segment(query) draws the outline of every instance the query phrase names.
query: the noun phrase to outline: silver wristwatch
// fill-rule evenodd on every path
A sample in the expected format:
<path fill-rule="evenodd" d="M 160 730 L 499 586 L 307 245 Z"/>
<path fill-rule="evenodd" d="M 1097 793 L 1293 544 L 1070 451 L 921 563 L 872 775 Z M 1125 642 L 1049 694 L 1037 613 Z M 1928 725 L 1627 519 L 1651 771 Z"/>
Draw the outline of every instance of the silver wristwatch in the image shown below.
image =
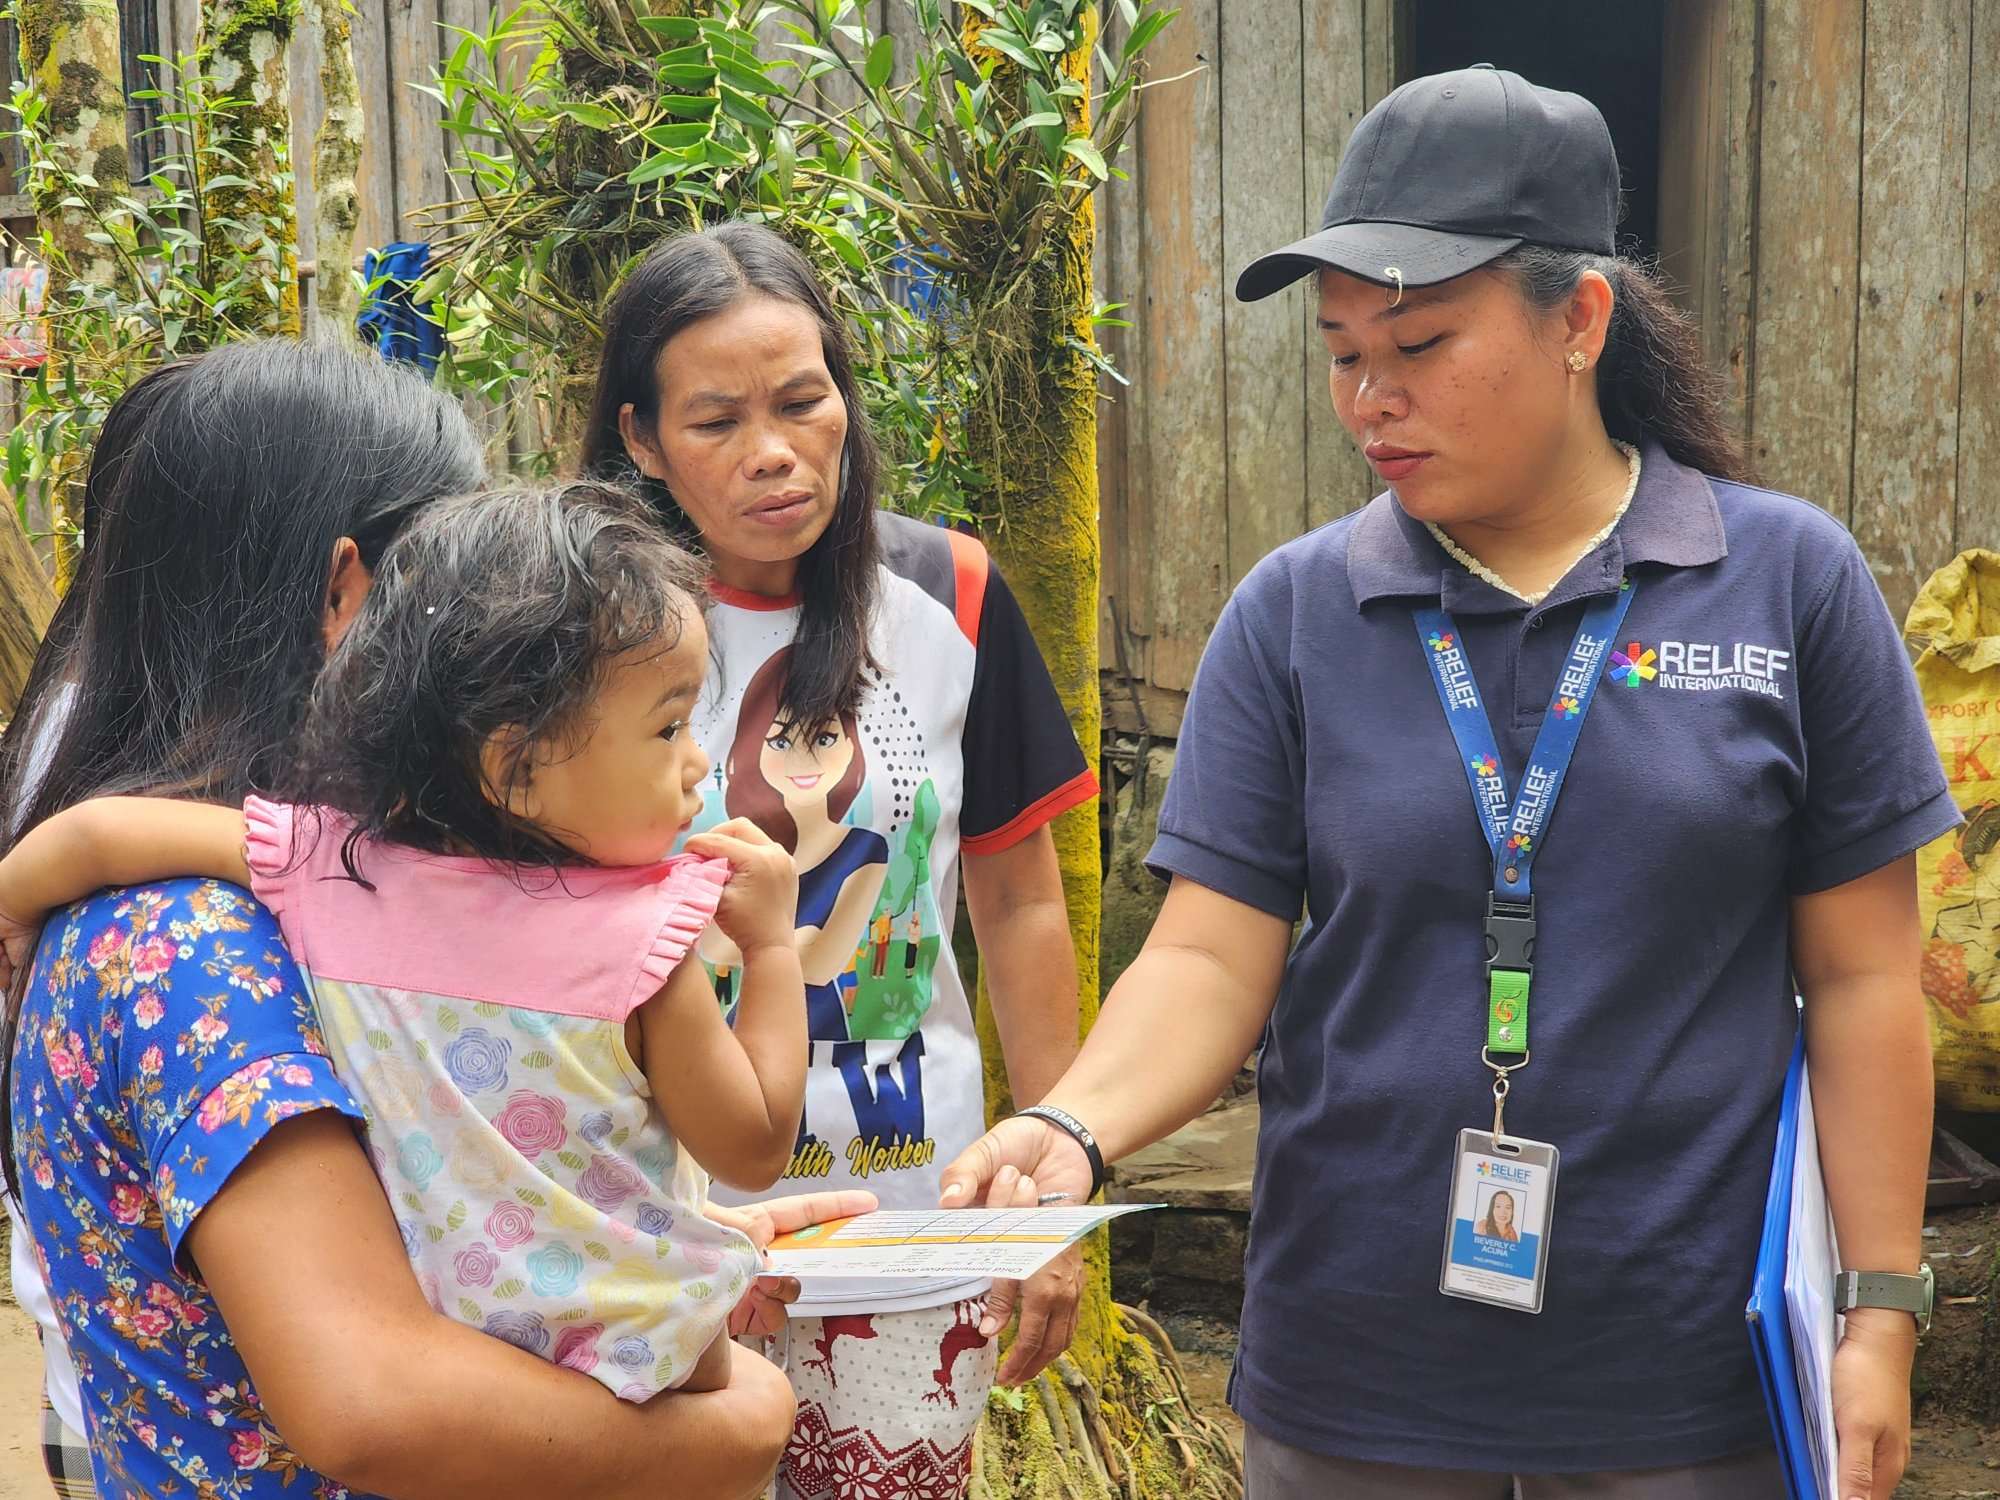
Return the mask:
<path fill-rule="evenodd" d="M 1916 1275 L 1846 1271 L 1835 1275 L 1834 1310 L 1843 1313 L 1855 1308 L 1883 1308 L 1907 1312 L 1913 1315 L 1920 1335 L 1929 1332 L 1934 1305 L 1935 1291 L 1933 1272 L 1927 1263 L 1921 1265 Z"/>

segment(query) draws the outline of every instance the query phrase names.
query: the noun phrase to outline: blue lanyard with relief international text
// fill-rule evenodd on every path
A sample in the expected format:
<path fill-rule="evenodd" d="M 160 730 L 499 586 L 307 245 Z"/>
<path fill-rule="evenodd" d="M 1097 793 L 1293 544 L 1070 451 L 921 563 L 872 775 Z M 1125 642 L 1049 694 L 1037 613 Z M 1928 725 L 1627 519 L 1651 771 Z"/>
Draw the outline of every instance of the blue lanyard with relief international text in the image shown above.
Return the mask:
<path fill-rule="evenodd" d="M 1414 609 L 1414 622 L 1494 860 L 1485 924 L 1489 993 L 1487 1039 L 1481 1057 L 1495 1073 L 1495 1135 L 1500 1135 L 1509 1072 L 1528 1063 L 1528 1007 L 1536 929 L 1531 872 L 1603 670 L 1636 591 L 1629 579 L 1616 592 L 1591 607 L 1580 623 L 1529 758 L 1518 796 L 1509 797 L 1497 742 L 1453 620 L 1441 609 Z M 1518 1055 L 1520 1061 L 1502 1065 L 1494 1055 Z"/>

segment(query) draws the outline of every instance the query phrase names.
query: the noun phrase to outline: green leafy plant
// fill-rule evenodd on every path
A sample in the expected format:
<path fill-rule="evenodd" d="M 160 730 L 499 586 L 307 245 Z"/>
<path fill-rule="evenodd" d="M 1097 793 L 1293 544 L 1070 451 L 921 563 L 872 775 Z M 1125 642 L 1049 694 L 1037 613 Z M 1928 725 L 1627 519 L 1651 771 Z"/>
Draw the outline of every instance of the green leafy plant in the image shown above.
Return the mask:
<path fill-rule="evenodd" d="M 279 285 L 271 268 L 291 262 L 277 247 L 291 232 L 289 216 L 223 210 L 219 204 L 243 201 L 243 166 L 224 147 L 194 144 L 228 138 L 214 127 L 242 106 L 207 82 L 202 57 L 182 55 L 173 60 L 146 58 L 164 75 L 164 87 L 131 96 L 160 101 L 158 162 L 145 181 L 99 205 L 96 184 L 51 147 L 47 96 L 36 85 L 17 83 L 8 104 L 31 183 L 38 193 L 53 185 L 63 206 L 88 210 L 92 220 L 84 239 L 110 254 L 115 272 L 108 281 L 86 280 L 45 232 L 35 244 L 17 248 L 48 267 L 42 317 L 47 354 L 42 366 L 18 380 L 22 416 L 0 451 L 0 474 L 26 528 L 73 538 L 76 527 L 72 497 L 105 412 L 130 384 L 165 360 L 267 329 L 289 290 Z M 289 188 L 289 163 L 279 146 L 280 187 Z M 29 523 L 48 516 L 46 528 Z"/>
<path fill-rule="evenodd" d="M 626 0 L 531 0 L 481 33 L 463 33 L 437 79 L 447 125 L 465 145 L 458 200 L 441 218 L 440 268 L 420 292 L 437 302 L 449 349 L 444 379 L 489 398 L 527 384 L 550 400 L 541 463 L 554 463 L 572 444 L 595 373 L 602 310 L 622 276 L 662 235 L 738 216 L 767 221 L 804 249 L 857 336 L 865 397 L 888 462 L 885 500 L 912 513 L 958 517 L 980 513 L 992 488 L 982 460 L 962 442 L 967 411 L 999 388 L 991 368 L 1020 350 L 1006 326 L 1043 237 L 1069 223 L 1108 175 L 1133 113 L 1143 50 L 1171 16 L 1149 0 L 1125 0 L 1131 29 L 1118 55 L 1099 59 L 1106 85 L 1092 126 L 1083 82 L 1064 73 L 1092 8 L 1082 0 L 963 6 L 990 24 L 977 45 L 943 0 L 904 0 L 913 45 L 871 29 L 854 0 L 665 0 L 637 10 Z"/>

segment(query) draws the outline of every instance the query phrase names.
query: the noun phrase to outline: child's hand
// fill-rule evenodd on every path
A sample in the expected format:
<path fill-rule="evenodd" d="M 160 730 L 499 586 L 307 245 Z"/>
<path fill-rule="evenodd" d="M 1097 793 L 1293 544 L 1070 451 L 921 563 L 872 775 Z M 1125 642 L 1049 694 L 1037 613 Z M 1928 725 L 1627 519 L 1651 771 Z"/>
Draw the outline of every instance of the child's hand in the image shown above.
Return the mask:
<path fill-rule="evenodd" d="M 686 853 L 728 861 L 732 875 L 722 894 L 716 917 L 716 923 L 744 956 L 760 948 L 795 945 L 798 876 L 792 856 L 748 819 L 734 819 L 687 840 Z"/>
<path fill-rule="evenodd" d="M 742 1231 L 761 1253 L 778 1234 L 875 1211 L 879 1203 L 873 1194 L 859 1189 L 786 1196 L 734 1209 L 710 1202 L 703 1211 L 708 1218 Z M 797 1300 L 802 1288 L 795 1277 L 767 1275 L 753 1278 L 751 1286 L 731 1315 L 728 1326 L 732 1336 L 776 1334 L 786 1323 L 788 1305 Z"/>

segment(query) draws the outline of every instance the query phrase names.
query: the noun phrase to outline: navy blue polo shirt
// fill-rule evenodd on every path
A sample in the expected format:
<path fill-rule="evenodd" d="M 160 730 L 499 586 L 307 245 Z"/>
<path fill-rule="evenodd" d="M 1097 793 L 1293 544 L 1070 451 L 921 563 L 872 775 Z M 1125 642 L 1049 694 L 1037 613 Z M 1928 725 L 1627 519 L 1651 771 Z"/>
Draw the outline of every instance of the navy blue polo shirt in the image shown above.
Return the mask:
<path fill-rule="evenodd" d="M 1808 502 L 1703 476 L 1648 444 L 1633 504 L 1612 536 L 1533 608 L 1466 573 L 1388 496 L 1266 557 L 1228 603 L 1198 671 L 1150 864 L 1278 916 L 1307 916 L 1268 1029 L 1259 1082 L 1262 1115 L 1241 1342 L 1231 1399 L 1248 1421 L 1284 1443 L 1351 1460 L 1516 1472 L 1622 1469 L 1702 1462 L 1770 1441 L 1743 1319 L 1795 1015 L 1788 969 L 1789 898 L 1851 881 L 1908 853 L 1957 822 L 1898 632 L 1858 549 L 1842 527 Z M 1531 1065 L 1515 1076 L 1509 1130 L 1558 1145 L 1563 1157 L 1540 1316 L 1442 1297 L 1437 1288 L 1456 1131 L 1491 1126 L 1481 926 L 1491 860 L 1412 619 L 1411 606 L 1440 603 L 1455 618 L 1515 789 L 1583 610 L 1630 573 L 1638 589 L 1534 868 L 1539 920 Z"/>

